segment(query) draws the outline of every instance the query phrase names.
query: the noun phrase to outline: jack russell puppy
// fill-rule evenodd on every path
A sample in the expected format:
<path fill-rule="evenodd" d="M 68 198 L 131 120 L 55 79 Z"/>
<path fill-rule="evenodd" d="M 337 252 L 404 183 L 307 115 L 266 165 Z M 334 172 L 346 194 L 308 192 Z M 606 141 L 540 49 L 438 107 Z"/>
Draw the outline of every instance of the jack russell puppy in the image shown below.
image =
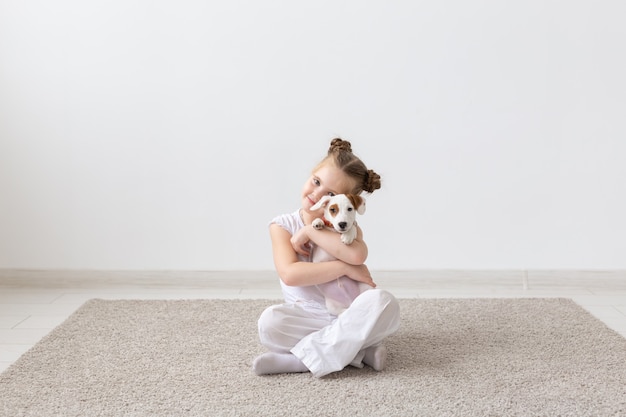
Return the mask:
<path fill-rule="evenodd" d="M 340 194 L 333 196 L 324 196 L 310 209 L 314 211 L 324 206 L 324 218 L 315 219 L 311 225 L 316 229 L 321 229 L 325 227 L 341 234 L 341 241 L 345 244 L 351 244 L 357 235 L 356 220 L 356 214 L 365 214 L 365 199 L 359 195 L 347 194 Z M 343 276 L 337 279 L 317 286 L 325 297 L 326 307 L 333 315 L 338 315 L 347 309 L 355 298 L 363 292 L 371 288 L 369 285 L 356 281 L 346 276 Z M 311 262 L 324 262 L 336 259 L 318 246 L 315 246 L 311 256 Z"/>

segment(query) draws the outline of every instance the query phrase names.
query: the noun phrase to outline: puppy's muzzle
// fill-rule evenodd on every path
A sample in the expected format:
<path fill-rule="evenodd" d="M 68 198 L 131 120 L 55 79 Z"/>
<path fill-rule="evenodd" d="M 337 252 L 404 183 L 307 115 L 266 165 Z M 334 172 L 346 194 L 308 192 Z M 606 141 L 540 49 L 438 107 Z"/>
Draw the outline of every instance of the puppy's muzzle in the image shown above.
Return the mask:
<path fill-rule="evenodd" d="M 347 226 L 347 222 L 339 222 L 338 225 L 341 230 L 345 230 Z"/>

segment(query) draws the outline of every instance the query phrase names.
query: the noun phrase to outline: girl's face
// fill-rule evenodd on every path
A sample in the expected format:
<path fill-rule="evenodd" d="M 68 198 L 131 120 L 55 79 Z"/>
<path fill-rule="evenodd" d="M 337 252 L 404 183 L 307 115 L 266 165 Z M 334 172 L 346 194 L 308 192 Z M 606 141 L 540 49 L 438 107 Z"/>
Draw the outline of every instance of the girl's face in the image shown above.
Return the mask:
<path fill-rule="evenodd" d="M 349 193 L 355 186 L 355 180 L 349 177 L 340 169 L 335 167 L 331 164 L 325 164 L 320 167 L 314 172 L 304 185 L 301 193 L 302 207 L 313 214 L 319 212 L 320 217 L 323 213 L 323 208 L 315 212 L 311 212 L 310 208 L 316 203 L 325 195 L 332 195 Z"/>

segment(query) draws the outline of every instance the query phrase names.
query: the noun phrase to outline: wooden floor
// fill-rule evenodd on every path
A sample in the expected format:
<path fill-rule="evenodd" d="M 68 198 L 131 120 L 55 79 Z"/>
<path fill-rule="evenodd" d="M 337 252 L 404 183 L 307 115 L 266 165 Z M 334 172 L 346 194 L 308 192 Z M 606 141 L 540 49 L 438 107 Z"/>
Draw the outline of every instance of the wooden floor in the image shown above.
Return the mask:
<path fill-rule="evenodd" d="M 145 272 L 129 271 L 32 271 L 0 270 L 0 373 L 55 327 L 62 322 L 86 301 L 93 298 L 116 299 L 281 299 L 279 280 L 273 271 L 180 272 L 174 271 Z M 373 274 L 378 287 L 389 290 L 398 298 L 494 298 L 561 297 L 572 299 L 626 338 L 626 271 L 420 271 L 378 271 Z"/>

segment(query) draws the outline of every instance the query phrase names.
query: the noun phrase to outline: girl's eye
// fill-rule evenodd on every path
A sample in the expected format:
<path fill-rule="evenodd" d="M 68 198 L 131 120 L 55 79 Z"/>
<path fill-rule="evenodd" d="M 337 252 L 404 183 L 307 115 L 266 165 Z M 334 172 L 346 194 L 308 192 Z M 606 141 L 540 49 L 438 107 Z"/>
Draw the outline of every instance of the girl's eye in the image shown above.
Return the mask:
<path fill-rule="evenodd" d="M 336 195 L 332 192 L 329 192 L 328 195 L 332 197 Z"/>
<path fill-rule="evenodd" d="M 320 185 L 320 181 L 317 179 L 313 179 L 313 181 L 314 185 L 318 186 Z"/>

